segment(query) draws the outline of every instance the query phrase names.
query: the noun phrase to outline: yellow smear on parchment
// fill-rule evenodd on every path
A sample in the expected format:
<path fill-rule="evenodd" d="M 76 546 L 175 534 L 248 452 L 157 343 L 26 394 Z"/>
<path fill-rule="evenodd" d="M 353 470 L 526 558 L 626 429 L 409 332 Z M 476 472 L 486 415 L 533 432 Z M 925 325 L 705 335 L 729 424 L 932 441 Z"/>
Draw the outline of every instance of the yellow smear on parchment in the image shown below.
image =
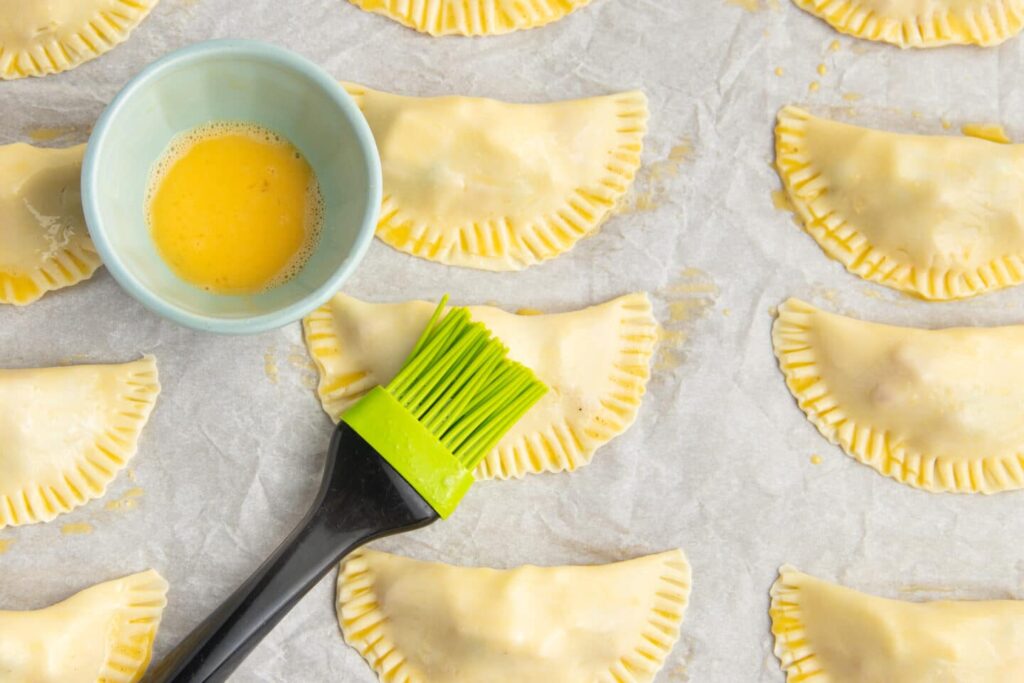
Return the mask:
<path fill-rule="evenodd" d="M 27 129 L 26 133 L 33 142 L 50 142 L 76 132 L 80 129 L 74 126 L 65 126 L 63 127 L 39 127 Z"/>
<path fill-rule="evenodd" d="M 766 9 L 777 11 L 781 8 L 779 0 L 725 0 L 727 5 L 738 7 L 750 12 L 757 12 Z"/>
<path fill-rule="evenodd" d="M 696 298 L 691 300 L 684 300 L 670 301 L 668 305 L 670 316 L 670 321 L 674 323 L 688 323 L 703 316 L 707 308 L 713 304 L 713 301 L 702 298 Z"/>
<path fill-rule="evenodd" d="M 266 376 L 273 384 L 277 384 L 278 380 L 278 369 L 275 356 L 275 350 L 272 346 L 263 354 L 264 364 L 264 372 Z"/>
<path fill-rule="evenodd" d="M 680 330 L 669 330 L 659 326 L 658 333 L 658 339 L 660 344 L 666 344 L 677 348 L 682 346 L 688 338 L 688 334 L 684 331 Z"/>
<path fill-rule="evenodd" d="M 714 305 L 720 290 L 710 275 L 697 268 L 685 268 L 678 278 L 668 283 L 660 293 L 665 297 L 669 318 L 665 325 L 659 327 L 659 345 L 653 366 L 656 371 L 669 372 L 682 366 L 686 359 L 685 348 L 696 322 L 705 316 Z"/>
<path fill-rule="evenodd" d="M 64 524 L 61 528 L 61 533 L 64 535 L 85 535 L 90 534 L 94 531 L 94 527 L 91 524 L 84 522 L 78 523 L 70 523 Z"/>
<path fill-rule="evenodd" d="M 860 93 L 852 92 L 847 92 L 842 95 L 843 99 L 847 101 L 854 102 L 859 101 L 864 97 Z"/>
<path fill-rule="evenodd" d="M 828 71 L 826 64 L 822 63 L 817 66 L 817 73 L 822 76 L 826 75 Z"/>
<path fill-rule="evenodd" d="M 686 139 L 680 143 L 674 146 L 670 149 L 668 157 L 669 161 L 684 161 L 688 159 L 693 150 L 691 141 Z"/>
<path fill-rule="evenodd" d="M 14 542 L 14 539 L 0 539 L 0 556 L 9 551 Z"/>
<path fill-rule="evenodd" d="M 660 180 L 674 177 L 679 174 L 680 166 L 689 158 L 692 153 L 692 145 L 688 139 L 672 147 L 666 159 L 656 162 L 648 167 L 650 177 L 655 180 Z"/>
<path fill-rule="evenodd" d="M 661 203 L 653 190 L 652 191 L 635 192 L 621 200 L 619 205 L 616 210 L 619 213 L 630 213 L 651 211 L 657 208 Z"/>
<path fill-rule="evenodd" d="M 653 369 L 657 372 L 670 372 L 682 366 L 685 359 L 685 355 L 674 349 L 665 347 L 659 349 L 653 364 Z"/>
<path fill-rule="evenodd" d="M 837 304 L 839 297 L 839 293 L 836 289 L 827 287 L 820 285 L 816 285 L 813 290 L 815 296 L 823 299 L 832 304 Z"/>
<path fill-rule="evenodd" d="M 298 370 L 297 377 L 299 385 L 307 389 L 316 389 L 319 381 L 319 376 L 317 368 L 314 362 L 308 355 L 305 348 L 300 345 L 292 345 L 290 352 L 286 359 L 288 364 L 292 367 Z"/>
<path fill-rule="evenodd" d="M 869 298 L 877 300 L 882 300 L 886 297 L 880 292 L 870 287 L 863 287 L 862 290 L 863 295 Z"/>
<path fill-rule="evenodd" d="M 113 511 L 118 510 L 131 510 L 136 508 L 138 504 L 138 499 L 143 496 L 144 490 L 140 487 L 135 487 L 126 491 L 121 498 L 110 501 L 105 505 L 105 509 Z"/>
<path fill-rule="evenodd" d="M 63 136 L 67 132 L 63 129 L 59 128 L 49 128 L 41 127 L 28 130 L 28 135 L 33 142 L 48 142 Z"/>
<path fill-rule="evenodd" d="M 939 120 L 944 130 L 950 130 L 953 126 L 952 122 L 949 119 L 943 118 Z"/>
<path fill-rule="evenodd" d="M 668 192 L 667 182 L 678 175 L 682 165 L 691 159 L 693 151 L 692 141 L 688 138 L 684 138 L 671 147 L 665 158 L 642 168 L 633 191 L 620 199 L 614 211 L 619 214 L 636 213 L 654 210 L 664 202 Z"/>
<path fill-rule="evenodd" d="M 306 354 L 293 352 L 287 356 L 287 361 L 291 367 L 299 369 L 316 369 L 315 363 Z"/>
<path fill-rule="evenodd" d="M 822 457 L 820 455 L 814 454 L 810 456 L 810 462 L 815 465 L 820 465 L 823 461 Z"/>
<path fill-rule="evenodd" d="M 679 294 L 709 294 L 713 296 L 717 294 L 719 290 L 717 286 L 708 274 L 699 269 L 690 267 L 683 270 L 680 279 L 669 283 L 666 288 L 668 292 Z"/>
<path fill-rule="evenodd" d="M 995 123 L 965 123 L 961 128 L 961 132 L 965 135 L 990 141 L 1003 144 L 1008 144 L 1012 142 L 1001 124 Z"/>
<path fill-rule="evenodd" d="M 838 52 L 841 48 L 841 43 L 837 40 L 833 40 L 828 48 L 832 52 Z"/>
<path fill-rule="evenodd" d="M 784 190 L 775 190 L 771 192 L 772 203 L 774 208 L 781 211 L 793 211 L 794 209 L 787 192 Z"/>
<path fill-rule="evenodd" d="M 782 66 L 779 67 L 776 67 L 774 71 L 775 75 L 779 77 L 783 76 L 785 72 Z"/>
<path fill-rule="evenodd" d="M 808 85 L 808 90 L 811 92 L 817 92 L 820 88 L 820 83 L 817 81 L 813 81 Z"/>

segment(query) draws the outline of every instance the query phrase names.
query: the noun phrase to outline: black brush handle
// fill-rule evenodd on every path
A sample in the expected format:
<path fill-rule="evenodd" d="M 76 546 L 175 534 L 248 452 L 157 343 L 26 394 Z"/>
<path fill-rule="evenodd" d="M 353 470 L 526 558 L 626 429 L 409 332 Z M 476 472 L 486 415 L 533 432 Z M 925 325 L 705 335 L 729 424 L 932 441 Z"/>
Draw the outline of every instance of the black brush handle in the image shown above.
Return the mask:
<path fill-rule="evenodd" d="M 303 596 L 346 555 L 361 545 L 380 537 L 425 526 L 439 518 L 436 512 L 395 469 L 346 424 L 340 423 L 333 436 L 321 487 L 314 504 L 303 520 L 266 562 L 211 615 L 175 648 L 146 680 L 158 683 L 192 683 L 225 681 L 255 647 Z"/>

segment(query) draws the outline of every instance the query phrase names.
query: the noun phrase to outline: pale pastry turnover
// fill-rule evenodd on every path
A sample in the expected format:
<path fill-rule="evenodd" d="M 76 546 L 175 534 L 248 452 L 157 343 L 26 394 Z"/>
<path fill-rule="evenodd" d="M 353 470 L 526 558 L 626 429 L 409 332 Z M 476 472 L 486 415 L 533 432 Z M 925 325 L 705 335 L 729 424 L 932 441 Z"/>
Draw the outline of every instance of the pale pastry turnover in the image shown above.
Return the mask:
<path fill-rule="evenodd" d="M 679 549 L 628 561 L 598 566 L 542 567 L 526 566 L 510 570 L 470 568 L 423 562 L 375 551 L 358 551 L 343 564 L 338 583 L 338 616 L 345 640 L 363 656 L 384 683 L 521 683 L 525 681 L 557 681 L 561 683 L 642 683 L 652 681 L 678 639 L 691 587 L 691 571 L 684 555 Z"/>
<path fill-rule="evenodd" d="M 523 29 L 536 28 L 555 21 L 588 4 L 592 0 L 532 0 L 525 2 L 518 0 L 349 0 L 363 10 L 380 14 L 415 30 L 435 36 L 451 35 L 476 36 L 495 35 Z"/>
<path fill-rule="evenodd" d="M 1024 24 L 1024 0 L 793 0 L 797 6 L 826 21 L 838 31 L 860 38 L 894 44 L 902 48 L 926 48 L 953 44 L 990 46 L 999 44 L 1019 32 Z"/>
<path fill-rule="evenodd" d="M 87 231 L 80 196 L 80 175 L 85 145 L 61 149 L 40 148 L 21 143 L 0 146 L 0 278 L 0 304 L 24 305 L 33 302 L 49 291 L 72 285 L 90 277 L 101 263 Z"/>
<path fill-rule="evenodd" d="M 11 79 L 60 73 L 101 55 L 127 39 L 128 35 L 146 16 L 159 0 L 0 0 L 0 79 Z"/>
<path fill-rule="evenodd" d="M 781 305 L 773 331 L 774 348 L 788 386 L 802 410 L 823 435 L 859 461 L 900 482 L 931 491 L 992 493 L 1024 487 L 1024 327 L 919 329 L 870 323 L 825 312 L 792 298 Z"/>
<path fill-rule="evenodd" d="M 775 652 L 790 683 L 1018 683 L 1024 679 L 1024 600 L 910 602 L 876 597 L 817 579 L 785 565 L 771 590 L 772 633 L 775 637 Z"/>
<path fill-rule="evenodd" d="M 776 165 L 791 201 L 807 230 L 828 254 L 858 276 L 930 300 L 959 299 L 1020 283 L 1024 278 L 1024 145 L 999 144 L 975 137 L 907 135 L 873 130 L 815 117 L 795 107 L 786 107 L 779 112 L 776 130 Z"/>
<path fill-rule="evenodd" d="M 562 254 L 600 226 L 629 187 L 639 166 L 647 116 L 647 99 L 640 90 L 579 100 L 539 104 L 515 104 L 486 99 L 455 96 L 424 98 L 402 96 L 374 91 L 359 85 L 344 84 L 368 120 L 381 156 L 383 176 L 383 203 L 376 235 L 395 249 L 445 264 L 495 271 L 518 270 Z"/>
<path fill-rule="evenodd" d="M 476 478 L 515 478 L 528 473 L 570 471 L 588 463 L 596 449 L 627 429 L 634 422 L 649 376 L 650 359 L 657 340 L 656 324 L 646 294 L 627 295 L 594 307 L 567 313 L 544 315 L 517 315 L 487 306 L 469 306 L 472 318 L 482 323 L 509 347 L 509 357 L 531 368 L 550 390 L 507 434 L 476 468 Z M 390 304 L 366 303 L 340 293 L 304 320 L 305 339 L 320 374 L 318 393 L 325 410 L 333 420 L 374 386 L 388 383 L 393 378 L 429 320 L 435 304 L 419 301 Z"/>
<path fill-rule="evenodd" d="M 150 570 L 88 588 L 57 604 L 36 611 L 0 611 L 0 680 L 12 683 L 134 683 L 140 680 L 149 665 L 154 641 L 166 602 L 167 583 L 156 571 Z"/>
<path fill-rule="evenodd" d="M 0 528 L 47 521 L 104 494 L 108 485 L 135 454 L 141 432 L 153 408 L 160 389 L 155 358 L 147 356 L 137 361 L 116 365 L 85 365 L 32 369 L 0 369 Z"/>

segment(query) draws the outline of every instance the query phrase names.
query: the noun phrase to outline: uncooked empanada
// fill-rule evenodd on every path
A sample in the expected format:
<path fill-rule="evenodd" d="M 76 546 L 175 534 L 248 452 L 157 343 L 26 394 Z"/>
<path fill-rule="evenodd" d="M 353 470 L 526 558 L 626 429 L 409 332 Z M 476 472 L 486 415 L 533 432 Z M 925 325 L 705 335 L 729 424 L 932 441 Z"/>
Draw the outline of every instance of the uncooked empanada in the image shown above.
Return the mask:
<path fill-rule="evenodd" d="M 150 570 L 88 588 L 57 604 L 36 611 L 0 611 L 0 680 L 11 683 L 133 683 L 141 679 L 150 661 L 153 644 L 166 602 L 167 583 L 156 571 Z"/>
<path fill-rule="evenodd" d="M 945 601 L 914 603 L 871 596 L 809 576 L 785 565 L 771 591 L 772 631 L 775 637 L 775 650 L 790 683 L 1018 683 L 1024 679 L 1024 601 Z"/>
<path fill-rule="evenodd" d="M 0 528 L 50 520 L 57 516 L 104 494 L 108 485 L 135 454 L 139 437 L 153 407 L 160 389 L 155 358 L 147 356 L 137 361 L 118 365 L 87 365 L 33 369 L 0 369 Z"/>
<path fill-rule="evenodd" d="M 827 313 L 794 298 L 781 305 L 773 332 L 774 348 L 787 383 L 803 411 L 822 434 L 854 458 L 903 483 L 933 491 L 992 493 L 1024 487 L 1024 326 L 927 330 L 876 324 Z"/>
<path fill-rule="evenodd" d="M 873 130 L 815 117 L 793 106 L 780 111 L 776 131 L 776 164 L 787 191 L 806 228 L 826 253 L 862 277 L 930 300 L 960 299 L 1022 282 L 1024 272 L 1024 145 L 999 144 L 973 137 L 906 135 Z"/>
<path fill-rule="evenodd" d="M 646 97 L 639 91 L 586 99 L 542 104 L 514 104 L 479 98 L 457 97 L 417 98 L 379 92 L 353 84 L 344 84 L 369 121 L 381 156 L 384 198 L 377 235 L 390 246 L 420 257 L 453 265 L 498 271 L 520 269 L 563 254 L 584 236 L 594 231 L 607 217 L 631 183 L 638 168 L 647 118 Z"/>
<path fill-rule="evenodd" d="M 520 683 L 527 681 L 569 683 L 640 683 L 652 681 L 679 636 L 691 586 L 690 568 L 681 550 L 671 551 L 608 565 L 540 568 L 531 566 L 510 570 L 477 569 L 423 562 L 375 551 L 360 551 L 345 561 L 338 579 L 338 616 L 345 639 L 369 662 L 384 683 Z"/>
<path fill-rule="evenodd" d="M 35 301 L 48 291 L 72 285 L 90 277 L 101 263 L 88 234 L 83 214 L 80 193 L 80 175 L 85 145 L 62 149 L 40 148 L 21 143 L 0 146 L 0 303 L 23 305 Z"/>
<path fill-rule="evenodd" d="M 29 76 L 42 76 L 66 71 L 103 54 L 125 40 L 133 28 L 139 24 L 159 0 L 0 0 L 0 79 L 14 79 Z"/>
<path fill-rule="evenodd" d="M 636 417 L 649 375 L 649 365 L 658 334 L 646 294 L 630 294 L 594 307 L 568 313 L 545 315 L 517 315 L 487 306 L 469 306 L 472 318 L 484 324 L 509 347 L 509 357 L 531 368 L 551 390 L 516 424 L 478 466 L 477 478 L 509 478 L 537 472 L 571 470 L 588 463 L 596 449 L 629 427 Z M 398 371 L 431 316 L 435 304 L 419 301 L 394 304 L 372 304 L 339 294 L 304 320 L 306 341 L 320 374 L 318 392 L 326 412 L 335 420 L 350 405 L 374 386 L 388 383 Z"/>
<path fill-rule="evenodd" d="M 588 4 L 592 0 L 531 0 L 525 3 L 518 0 L 349 0 L 355 5 L 364 10 L 380 14 L 415 30 L 437 36 L 456 34 L 466 36 L 496 35 L 522 29 L 536 28 L 555 21 Z"/>
<path fill-rule="evenodd" d="M 890 43 L 902 47 L 926 48 L 953 44 L 991 46 L 1002 42 L 1019 32 L 1024 24 L 1024 0 L 793 0 L 797 6 L 823 19 L 839 31 L 859 38 Z"/>

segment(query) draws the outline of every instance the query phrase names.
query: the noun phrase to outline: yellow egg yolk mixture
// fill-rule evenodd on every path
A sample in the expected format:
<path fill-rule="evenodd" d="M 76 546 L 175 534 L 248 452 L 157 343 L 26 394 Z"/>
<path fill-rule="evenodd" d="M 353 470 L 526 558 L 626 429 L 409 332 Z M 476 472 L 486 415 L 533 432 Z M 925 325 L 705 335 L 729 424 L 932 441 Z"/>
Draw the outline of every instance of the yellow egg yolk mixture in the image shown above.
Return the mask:
<path fill-rule="evenodd" d="M 148 223 L 159 254 L 175 274 L 189 283 L 218 294 L 249 294 L 263 291 L 287 280 L 300 270 L 318 241 L 324 208 L 315 173 L 297 148 L 279 135 L 253 124 L 217 122 L 197 128 L 174 138 L 154 168 L 148 189 Z"/>

